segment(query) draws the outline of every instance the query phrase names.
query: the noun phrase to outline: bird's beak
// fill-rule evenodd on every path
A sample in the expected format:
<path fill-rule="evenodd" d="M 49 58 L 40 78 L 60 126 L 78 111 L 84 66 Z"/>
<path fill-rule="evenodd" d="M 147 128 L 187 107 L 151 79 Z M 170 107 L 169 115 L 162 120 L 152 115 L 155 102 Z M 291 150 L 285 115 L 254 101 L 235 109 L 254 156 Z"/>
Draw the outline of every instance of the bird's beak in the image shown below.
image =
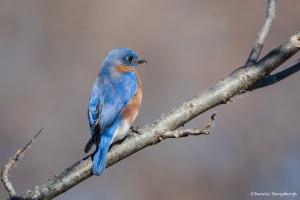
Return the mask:
<path fill-rule="evenodd" d="M 140 60 L 139 61 L 138 59 L 137 64 L 139 64 L 147 63 L 147 61 L 142 59 Z"/>

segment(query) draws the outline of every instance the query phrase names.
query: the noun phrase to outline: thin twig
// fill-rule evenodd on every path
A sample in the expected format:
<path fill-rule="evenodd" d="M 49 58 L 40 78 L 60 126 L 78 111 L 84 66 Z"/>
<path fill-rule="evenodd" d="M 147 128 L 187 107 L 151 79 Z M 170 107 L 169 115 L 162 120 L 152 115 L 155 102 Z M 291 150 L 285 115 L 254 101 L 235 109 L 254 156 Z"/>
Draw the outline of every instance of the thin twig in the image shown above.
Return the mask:
<path fill-rule="evenodd" d="M 18 195 L 17 194 L 11 182 L 8 177 L 9 175 L 10 170 L 12 169 L 25 152 L 35 140 L 39 135 L 42 132 L 43 128 L 41 128 L 38 132 L 24 147 L 17 150 L 13 157 L 9 159 L 7 163 L 1 173 L 1 179 L 4 185 L 10 196 L 10 197 L 14 197 Z"/>
<path fill-rule="evenodd" d="M 276 83 L 282 80 L 299 71 L 300 69 L 300 59 L 298 62 L 281 71 L 277 73 L 266 77 L 262 79 L 256 83 L 251 87 L 251 90 L 253 90 L 268 86 Z"/>
<path fill-rule="evenodd" d="M 266 15 L 266 19 L 260 31 L 257 35 L 256 40 L 249 56 L 247 60 L 245 65 L 247 66 L 248 65 L 253 64 L 257 61 L 265 43 L 267 36 L 275 18 L 276 8 L 276 1 L 278 0 L 268 0 L 268 3 Z"/>
<path fill-rule="evenodd" d="M 200 135 L 208 135 L 209 133 L 209 129 L 213 124 L 215 117 L 215 116 L 217 112 L 214 112 L 210 117 L 210 118 L 203 128 L 199 129 L 195 128 L 191 129 L 180 130 L 168 131 L 157 133 L 154 136 L 154 141 L 153 143 L 155 144 L 167 138 L 175 138 L 186 137 L 191 135 L 195 136 Z"/>

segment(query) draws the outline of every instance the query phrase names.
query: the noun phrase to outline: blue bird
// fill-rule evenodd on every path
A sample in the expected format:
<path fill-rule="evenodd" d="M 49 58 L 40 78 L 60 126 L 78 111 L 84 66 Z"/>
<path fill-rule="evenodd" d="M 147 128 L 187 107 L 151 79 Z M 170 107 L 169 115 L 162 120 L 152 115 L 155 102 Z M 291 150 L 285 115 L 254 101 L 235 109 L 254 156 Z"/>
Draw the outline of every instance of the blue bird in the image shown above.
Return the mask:
<path fill-rule="evenodd" d="M 93 164 L 92 168 L 93 174 L 99 176 L 104 172 L 106 164 L 106 158 L 109 148 L 112 143 L 124 139 L 128 134 L 128 130 L 138 114 L 140 108 L 142 97 L 142 87 L 141 82 L 137 74 L 137 68 L 139 64 L 147 63 L 145 60 L 139 60 L 136 52 L 127 48 L 117 48 L 108 53 L 99 70 L 97 79 L 92 88 L 88 109 L 88 118 L 90 129 L 92 136 L 86 145 L 85 150 L 86 154 L 91 149 L 94 144 L 97 145 L 93 159 Z"/>

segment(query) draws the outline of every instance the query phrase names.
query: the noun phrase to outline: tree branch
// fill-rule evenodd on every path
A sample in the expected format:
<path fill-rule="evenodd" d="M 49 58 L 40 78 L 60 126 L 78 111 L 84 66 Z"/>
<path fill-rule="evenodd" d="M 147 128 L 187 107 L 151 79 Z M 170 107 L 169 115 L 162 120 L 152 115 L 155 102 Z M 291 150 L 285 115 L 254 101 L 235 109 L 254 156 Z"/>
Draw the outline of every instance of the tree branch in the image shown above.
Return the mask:
<path fill-rule="evenodd" d="M 248 65 L 253 64 L 257 61 L 265 43 L 267 36 L 275 18 L 276 8 L 276 4 L 277 0 L 268 0 L 267 10 L 266 15 L 266 19 L 260 31 L 257 36 L 256 40 L 249 56 L 247 60 L 245 65 Z"/>

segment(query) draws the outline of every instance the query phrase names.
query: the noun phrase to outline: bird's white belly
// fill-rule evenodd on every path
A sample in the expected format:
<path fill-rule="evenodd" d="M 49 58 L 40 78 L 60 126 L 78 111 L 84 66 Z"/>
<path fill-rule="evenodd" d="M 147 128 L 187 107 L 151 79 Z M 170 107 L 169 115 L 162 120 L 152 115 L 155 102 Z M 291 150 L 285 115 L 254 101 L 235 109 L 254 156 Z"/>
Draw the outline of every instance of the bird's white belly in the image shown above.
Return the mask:
<path fill-rule="evenodd" d="M 114 138 L 113 138 L 111 143 L 113 143 L 120 140 L 124 139 L 126 135 L 127 136 L 128 135 L 128 131 L 130 127 L 130 125 L 127 121 L 123 119 L 116 129 L 116 134 L 114 136 Z"/>

